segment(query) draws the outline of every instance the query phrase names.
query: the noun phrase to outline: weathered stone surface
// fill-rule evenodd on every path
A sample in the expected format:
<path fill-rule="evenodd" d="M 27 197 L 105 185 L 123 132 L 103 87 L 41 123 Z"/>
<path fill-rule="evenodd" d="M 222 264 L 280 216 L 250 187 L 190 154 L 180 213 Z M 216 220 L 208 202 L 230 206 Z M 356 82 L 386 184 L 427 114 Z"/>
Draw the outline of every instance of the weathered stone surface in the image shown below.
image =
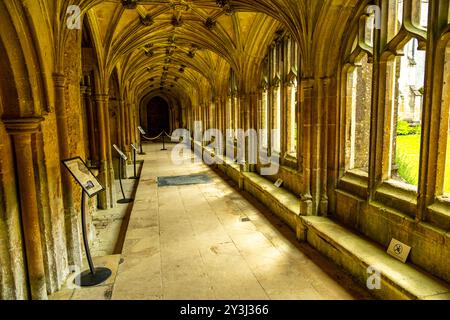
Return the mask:
<path fill-rule="evenodd" d="M 81 20 L 53 1 L 0 0 L 0 299 L 44 299 L 61 288 L 72 268 L 83 263 L 80 221 L 81 189 L 60 162 L 79 155 L 94 172 L 106 189 L 87 203 L 89 241 L 101 238 L 94 247 L 95 255 L 108 255 L 122 250 L 120 239 L 128 227 L 128 238 L 123 248 L 126 259 L 120 271 L 132 278 L 130 270 L 137 269 L 148 283 L 128 297 L 154 299 L 183 297 L 194 282 L 200 283 L 197 297 L 228 297 L 237 293 L 234 283 L 239 277 L 232 269 L 228 280 L 218 266 L 229 255 L 248 277 L 242 284 L 257 297 L 332 297 L 333 281 L 312 283 L 300 277 L 299 284 L 314 288 L 303 294 L 287 280 L 298 277 L 298 270 L 289 270 L 286 263 L 275 264 L 271 280 L 261 261 L 272 260 L 255 256 L 250 247 L 252 233 L 268 256 L 276 253 L 268 241 L 289 248 L 243 199 L 226 195 L 229 190 L 221 185 L 218 190 L 186 189 L 186 195 L 154 190 L 156 176 L 145 171 L 133 205 L 133 217 L 127 226 L 128 211 L 116 204 L 121 195 L 117 179 L 121 168 L 128 179 L 134 155 L 130 145 L 153 139 L 138 132 L 139 125 L 153 135 L 179 128 L 189 129 L 192 137 L 197 122 L 201 120 L 203 129 L 280 129 L 280 137 L 268 134 L 260 144 L 268 156 L 279 156 L 281 167 L 272 176 L 262 176 L 265 165 L 229 160 L 216 167 L 241 189 L 253 195 L 293 230 L 299 240 L 312 242 L 318 249 L 362 278 L 358 263 L 368 257 L 357 253 L 368 244 L 360 241 L 365 236 L 385 248 L 393 237 L 412 245 L 410 261 L 443 281 L 450 282 L 450 205 L 448 199 L 448 155 L 450 47 L 447 43 L 450 15 L 446 1 L 414 1 L 403 7 L 407 14 L 398 15 L 399 0 L 384 6 L 381 26 L 372 24 L 373 15 L 368 15 L 367 1 L 245 0 L 223 1 L 215 8 L 203 2 L 190 1 L 169 7 L 160 2 L 123 10 L 122 2 L 70 1 L 84 13 Z M 406 119 L 422 126 L 414 169 L 418 174 L 416 186 L 398 180 L 400 168 L 397 158 L 397 121 Z M 425 279 L 426 288 L 417 287 L 418 278 L 413 275 L 399 281 L 385 281 L 387 297 L 449 298 Z M 151 153 L 145 163 L 165 175 L 198 171 L 199 167 L 172 167 L 166 153 Z M 203 261 L 177 270 L 174 253 L 184 250 Z M 329 217 L 340 227 L 310 228 L 305 221 L 314 216 Z M 111 286 L 63 296 L 82 298 L 91 296 L 111 297 Z M 349 248 L 347 254 L 319 236 L 329 233 L 344 239 L 334 245 Z M 180 244 L 182 235 L 193 238 L 199 233 L 209 249 L 194 241 L 184 247 Z M 191 268 L 194 274 L 177 294 L 180 283 L 172 275 L 182 276 Z M 111 148 L 116 143 L 129 158 L 120 168 L 118 156 Z M 234 222 L 253 217 L 256 222 L 231 231 Z M 217 279 L 215 291 L 211 289 L 203 271 L 210 266 L 211 278 Z M 129 294 L 124 280 L 118 281 L 117 298 Z M 159 263 L 170 272 L 154 268 L 144 275 L 147 266 Z M 360 233 L 361 237 L 349 236 L 340 224 Z M 206 140 L 191 144 L 201 154 Z M 226 143 L 236 153 L 237 138 Z M 284 180 L 282 189 L 272 186 L 278 178 Z M 134 193 L 130 183 L 125 183 L 126 194 Z M 386 270 L 395 273 L 396 268 L 386 262 Z M 151 16 L 151 27 L 141 19 Z M 154 30 L 167 30 L 166 35 L 155 34 Z M 230 238 L 236 240 L 235 248 L 228 243 Z M 384 262 L 384 255 L 373 255 Z M 263 286 L 254 285 L 255 277 Z M 159 247 L 152 242 L 161 239 Z"/>

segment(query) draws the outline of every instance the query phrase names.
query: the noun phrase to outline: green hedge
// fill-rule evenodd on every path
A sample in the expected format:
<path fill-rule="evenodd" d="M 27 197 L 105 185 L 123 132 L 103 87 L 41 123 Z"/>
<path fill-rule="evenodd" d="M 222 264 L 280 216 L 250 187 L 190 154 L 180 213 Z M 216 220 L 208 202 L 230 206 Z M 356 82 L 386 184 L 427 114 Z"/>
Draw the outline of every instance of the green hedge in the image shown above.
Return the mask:
<path fill-rule="evenodd" d="M 414 135 L 419 135 L 421 132 L 421 127 L 420 125 L 416 126 L 411 126 L 407 121 L 399 120 L 397 126 L 397 135 L 401 136 Z"/>

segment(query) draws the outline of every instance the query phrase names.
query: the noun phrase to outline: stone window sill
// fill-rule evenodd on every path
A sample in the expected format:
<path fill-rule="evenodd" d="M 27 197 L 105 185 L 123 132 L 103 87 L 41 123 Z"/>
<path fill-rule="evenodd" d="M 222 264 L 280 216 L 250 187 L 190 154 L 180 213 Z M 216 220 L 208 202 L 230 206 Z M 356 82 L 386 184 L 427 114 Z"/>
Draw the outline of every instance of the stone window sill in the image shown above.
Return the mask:
<path fill-rule="evenodd" d="M 361 170 L 349 170 L 340 179 L 338 184 L 338 188 L 344 191 L 348 192 L 357 196 L 362 199 L 368 199 L 368 173 Z"/>
<path fill-rule="evenodd" d="M 450 232 L 450 198 L 442 196 L 437 198 L 434 204 L 428 207 L 428 220 L 435 226 L 439 228 Z"/>
<path fill-rule="evenodd" d="M 404 213 L 413 218 L 416 216 L 417 210 L 417 192 L 414 187 L 408 185 L 394 180 L 388 180 L 381 185 L 376 191 L 375 196 L 375 200 L 385 204 L 385 206 L 390 207 Z"/>

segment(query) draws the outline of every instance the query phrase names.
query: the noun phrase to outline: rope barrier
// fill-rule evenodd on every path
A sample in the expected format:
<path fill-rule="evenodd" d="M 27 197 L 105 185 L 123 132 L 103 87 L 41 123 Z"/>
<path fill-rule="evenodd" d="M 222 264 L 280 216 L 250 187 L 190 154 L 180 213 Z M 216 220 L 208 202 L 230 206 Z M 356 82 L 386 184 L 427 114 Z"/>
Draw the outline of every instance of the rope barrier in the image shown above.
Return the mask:
<path fill-rule="evenodd" d="M 168 134 L 168 133 L 164 131 L 164 134 L 170 139 L 172 139 L 172 136 Z"/>
<path fill-rule="evenodd" d="M 162 132 L 157 136 L 153 138 L 146 137 L 145 135 L 142 135 L 143 138 L 148 141 L 153 141 L 158 139 L 165 133 L 164 131 Z"/>
<path fill-rule="evenodd" d="M 146 137 L 145 135 L 142 135 L 143 138 L 148 141 L 153 141 L 159 139 L 163 134 L 169 138 L 170 139 L 172 139 L 172 135 L 171 137 L 166 131 L 162 131 L 159 135 L 153 138 Z"/>

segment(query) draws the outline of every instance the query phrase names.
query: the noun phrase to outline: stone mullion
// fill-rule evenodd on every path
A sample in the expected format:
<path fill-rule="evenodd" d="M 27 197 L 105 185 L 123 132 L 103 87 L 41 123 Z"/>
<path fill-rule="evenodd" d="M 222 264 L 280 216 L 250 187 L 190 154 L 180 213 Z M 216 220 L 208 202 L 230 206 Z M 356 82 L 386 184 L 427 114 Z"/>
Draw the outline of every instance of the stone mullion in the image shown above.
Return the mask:
<path fill-rule="evenodd" d="M 74 265 L 81 265 L 82 261 L 82 256 L 80 242 L 80 233 L 78 215 L 74 206 L 74 198 L 73 179 L 71 175 L 64 166 L 61 165 L 61 177 L 63 193 L 63 199 L 65 218 L 65 222 L 67 246 L 69 264 Z M 70 138 L 68 130 L 67 117 L 67 112 L 65 106 L 65 76 L 61 74 L 55 74 L 53 75 L 55 86 L 55 103 L 56 107 L 55 112 L 56 114 L 59 151 L 61 159 L 67 159 L 73 157 L 69 144 Z"/>
<path fill-rule="evenodd" d="M 380 57 L 381 55 L 380 48 L 382 47 L 381 42 L 381 30 L 374 30 L 373 66 L 372 87 L 372 95 L 371 118 L 370 125 L 371 127 L 370 138 L 369 166 L 368 171 L 368 196 L 371 200 L 375 194 L 376 188 L 380 180 L 380 170 L 381 166 L 376 162 L 381 160 L 380 156 L 382 153 L 382 149 L 379 144 L 380 139 L 379 134 L 380 129 L 383 131 L 378 118 L 381 114 L 379 110 L 384 108 L 379 106 L 382 100 L 384 104 L 384 99 L 379 100 L 381 96 L 379 93 L 382 88 L 385 88 L 385 79 L 382 80 L 381 73 Z M 383 75 L 385 77 L 384 72 Z"/>
<path fill-rule="evenodd" d="M 269 146 L 271 156 L 275 149 L 275 142 L 273 138 L 272 131 L 274 129 L 276 129 L 276 92 L 277 88 L 274 86 L 272 86 L 269 92 L 270 92 L 269 99 L 270 103 L 269 104 L 270 116 L 268 132 L 269 142 L 268 146 Z"/>
<path fill-rule="evenodd" d="M 8 132 L 13 138 L 16 165 L 19 184 L 19 190 L 23 232 L 28 270 L 28 277 L 32 299 L 37 300 L 44 300 L 48 298 L 47 293 L 46 278 L 43 257 L 40 223 L 37 194 L 37 190 L 35 178 L 36 175 L 35 170 L 36 166 L 33 160 L 32 138 L 40 129 L 40 123 L 43 119 L 29 118 L 13 120 L 4 121 Z"/>
<path fill-rule="evenodd" d="M 209 105 L 208 103 L 204 103 L 202 106 L 203 110 L 203 128 L 205 131 L 209 129 Z"/>
<path fill-rule="evenodd" d="M 233 112 L 234 110 L 233 117 L 233 122 L 234 124 L 233 129 L 238 129 L 240 126 L 240 110 L 239 101 L 239 97 L 237 93 L 236 92 L 233 96 L 232 100 L 233 102 Z"/>
<path fill-rule="evenodd" d="M 255 93 L 251 93 L 249 94 L 248 95 L 248 108 L 247 115 L 246 130 L 255 129 L 256 127 L 255 121 L 257 116 L 257 97 Z"/>
<path fill-rule="evenodd" d="M 446 53 L 446 49 L 439 46 L 441 32 L 447 24 L 448 18 L 448 4 L 439 3 L 439 1 L 430 1 L 431 22 L 428 27 L 426 66 L 425 79 L 425 99 L 423 103 L 423 117 L 419 179 L 418 194 L 418 209 L 416 217 L 416 221 L 428 220 L 427 213 L 428 207 L 434 203 L 437 195 L 441 195 L 443 191 L 445 172 L 445 157 L 447 146 L 441 143 L 430 143 L 431 141 L 436 142 L 448 134 L 448 122 L 441 121 L 443 112 L 449 112 L 445 105 L 448 101 L 443 100 L 444 76 Z"/>
<path fill-rule="evenodd" d="M 287 120 L 286 121 L 284 132 L 284 144 L 283 149 L 285 154 L 291 151 L 292 145 L 291 146 L 293 128 L 291 128 L 292 120 L 291 116 L 292 114 L 290 109 L 293 102 L 292 100 L 292 96 L 293 84 L 289 83 L 289 84 L 284 87 L 286 87 L 285 92 L 285 101 L 286 101 L 284 109 L 284 116 L 282 116 L 282 118 Z"/>
<path fill-rule="evenodd" d="M 240 95 L 239 103 L 241 107 L 241 122 L 239 128 L 243 130 L 245 134 L 250 127 L 250 112 L 251 106 L 250 95 L 245 93 Z M 248 156 L 249 146 L 248 141 L 245 139 L 244 143 L 245 147 L 244 159 L 245 163 L 242 167 L 241 165 L 241 171 L 246 172 L 250 171 L 249 170 Z"/>
<path fill-rule="evenodd" d="M 300 92 L 301 96 L 300 100 L 301 104 L 301 115 L 302 123 L 299 123 L 299 128 L 301 125 L 301 136 L 299 136 L 299 141 L 301 141 L 301 147 L 299 148 L 299 160 L 304 183 L 303 192 L 300 196 L 301 202 L 300 214 L 303 215 L 308 216 L 313 214 L 312 207 L 311 183 L 311 147 L 312 125 L 313 93 L 314 79 L 303 79 L 300 84 L 301 88 Z"/>
<path fill-rule="evenodd" d="M 282 83 L 279 88 L 280 92 L 280 118 L 281 116 L 280 123 L 280 159 L 284 159 L 284 155 L 286 155 L 288 151 L 288 140 L 287 140 L 290 128 L 289 117 L 287 113 L 288 109 L 288 104 L 290 97 L 288 97 L 288 85 Z M 282 121 L 285 120 L 285 123 Z"/>
<path fill-rule="evenodd" d="M 383 60 L 380 60 L 374 69 L 376 70 L 374 74 L 376 82 L 376 87 L 373 88 L 376 90 L 376 99 L 373 103 L 372 112 L 372 140 L 371 165 L 370 163 L 371 171 L 369 172 L 370 180 L 370 197 L 374 196 L 377 189 L 383 181 L 387 179 L 389 175 L 388 169 L 390 165 L 389 161 L 390 143 L 389 135 L 386 131 L 387 129 L 386 124 L 390 123 L 388 118 L 390 115 L 391 103 L 387 99 L 387 95 L 392 96 L 392 84 L 389 76 L 392 78 L 390 67 L 388 66 L 388 62 L 385 57 Z"/>
<path fill-rule="evenodd" d="M 224 149 L 225 145 L 225 126 L 224 128 L 225 122 L 225 110 L 223 101 L 222 97 L 217 98 L 217 102 L 219 106 L 219 129 L 221 133 L 222 137 L 222 147 L 221 152 L 223 156 L 225 153 Z"/>
<path fill-rule="evenodd" d="M 273 87 L 269 87 L 267 90 L 266 101 L 267 99 L 267 106 L 266 119 L 267 129 L 266 127 L 267 133 L 267 154 L 270 156 L 272 152 L 272 138 L 273 118 L 273 103 L 272 99 L 273 93 Z"/>
<path fill-rule="evenodd" d="M 258 96 L 256 92 L 252 92 L 250 95 L 250 107 L 248 125 L 247 129 L 255 130 L 257 134 L 257 141 L 255 142 L 256 150 L 251 151 L 256 153 L 256 160 L 258 157 L 258 143 L 259 137 L 257 132 L 258 110 Z M 256 172 L 256 164 L 249 164 L 249 171 L 252 172 Z"/>

